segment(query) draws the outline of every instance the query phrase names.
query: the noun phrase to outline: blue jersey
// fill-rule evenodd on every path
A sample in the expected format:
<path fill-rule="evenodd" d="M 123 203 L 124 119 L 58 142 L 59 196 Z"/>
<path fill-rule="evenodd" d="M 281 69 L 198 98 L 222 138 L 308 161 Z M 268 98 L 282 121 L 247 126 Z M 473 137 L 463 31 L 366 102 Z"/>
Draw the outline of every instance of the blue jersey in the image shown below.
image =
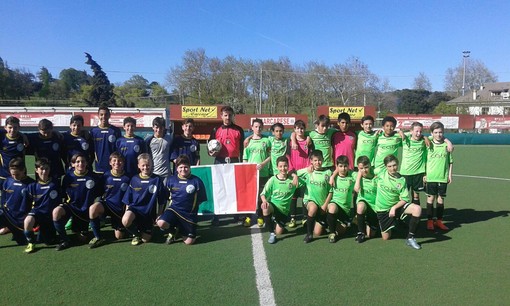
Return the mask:
<path fill-rule="evenodd" d="M 49 182 L 45 182 L 39 181 L 31 183 L 28 187 L 28 192 L 30 197 L 32 201 L 32 208 L 29 214 L 32 215 L 42 215 L 51 216 L 53 209 L 57 206 L 62 202 L 60 183 L 58 179 L 52 178 Z"/>
<path fill-rule="evenodd" d="M 123 213 L 124 209 L 124 205 L 122 202 L 124 195 L 128 188 L 130 181 L 130 177 L 124 174 L 117 176 L 108 171 L 103 176 L 103 180 L 104 194 L 102 198 L 105 204 L 116 214 L 120 217 Z"/>
<path fill-rule="evenodd" d="M 197 215 L 199 204 L 207 200 L 205 188 L 201 179 L 194 175 L 190 175 L 190 177 L 186 178 L 179 177 L 177 174 L 168 178 L 167 183 L 167 187 L 170 195 L 168 209 L 176 213 L 178 216 L 187 221 L 193 223 L 197 223 Z"/>
<path fill-rule="evenodd" d="M 0 157 L 1 159 L 0 176 L 4 178 L 10 177 L 9 167 L 9 163 L 12 159 L 16 157 L 20 157 L 24 159 L 25 155 L 25 148 L 23 136 L 20 134 L 15 138 L 11 138 L 6 134 L 4 130 L 0 135 L 1 142 Z"/>
<path fill-rule="evenodd" d="M 116 141 L 116 151 L 125 157 L 125 171 L 128 177 L 132 177 L 138 173 L 138 163 L 137 159 L 140 154 L 148 152 L 147 151 L 145 142 L 140 136 L 128 137 L 125 136 L 120 138 Z"/>
<path fill-rule="evenodd" d="M 90 171 L 82 175 L 78 174 L 74 171 L 69 171 L 64 177 L 62 183 L 62 189 L 65 194 L 64 204 L 68 205 L 75 214 L 82 215 L 86 214 L 88 219 L 88 209 L 94 202 L 96 198 L 102 194 L 102 189 L 100 185 L 100 177 L 96 174 Z"/>
<path fill-rule="evenodd" d="M 30 197 L 28 193 L 28 186 L 35 181 L 31 177 L 26 177 L 21 180 L 16 180 L 11 177 L 9 177 L 2 181 L 2 190 L 1 194 L 2 208 L 3 213 L 10 223 L 20 229 L 23 229 L 24 220 L 31 208 L 31 204 Z"/>
<path fill-rule="evenodd" d="M 190 160 L 190 165 L 195 166 L 200 159 L 200 146 L 198 141 L 194 137 L 188 138 L 184 138 L 186 137 L 180 135 L 175 137 L 172 144 L 171 149 L 171 153 L 170 158 L 173 162 L 179 155 L 186 155 Z M 174 167 L 174 175 L 176 172 L 176 167 Z"/>
<path fill-rule="evenodd" d="M 134 176 L 131 180 L 128 188 L 125 194 L 124 193 L 123 203 L 128 206 L 131 211 L 135 212 L 147 217 L 155 217 L 156 208 L 159 203 L 161 205 L 166 202 L 167 194 L 162 178 L 153 174 L 149 177 L 142 177 L 139 175 Z"/>
<path fill-rule="evenodd" d="M 53 134 L 48 138 L 43 138 L 41 134 L 37 133 L 32 133 L 27 135 L 29 142 L 28 154 L 34 154 L 36 158 L 44 157 L 48 159 L 50 163 L 50 173 L 52 177 L 59 178 L 65 174 L 64 168 L 62 162 L 63 143 L 61 138 L 55 134 Z"/>
<path fill-rule="evenodd" d="M 119 128 L 112 125 L 107 126 L 109 127 L 103 128 L 99 127 L 94 127 L 90 130 L 90 134 L 92 139 L 93 146 L 93 150 L 95 155 L 95 171 L 103 173 L 110 169 L 109 162 L 109 158 L 112 153 L 116 151 L 116 142 L 121 136 L 121 132 Z"/>
<path fill-rule="evenodd" d="M 63 158 L 66 168 L 70 168 L 71 167 L 70 163 L 72 156 L 78 153 L 84 153 L 88 160 L 88 164 L 92 167 L 92 163 L 94 156 L 92 149 L 91 139 L 89 133 L 83 136 L 75 135 L 70 132 L 62 133 L 63 136 L 64 158 Z"/>

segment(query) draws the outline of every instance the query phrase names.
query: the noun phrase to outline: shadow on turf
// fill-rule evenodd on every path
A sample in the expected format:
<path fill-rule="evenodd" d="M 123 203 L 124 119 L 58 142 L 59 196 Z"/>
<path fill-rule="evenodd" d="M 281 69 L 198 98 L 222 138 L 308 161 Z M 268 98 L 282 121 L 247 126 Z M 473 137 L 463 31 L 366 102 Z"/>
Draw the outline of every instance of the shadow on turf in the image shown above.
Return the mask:
<path fill-rule="evenodd" d="M 444 222 L 451 230 L 460 227 L 464 224 L 468 224 L 486 221 L 496 218 L 501 217 L 509 217 L 510 211 L 486 211 L 471 209 L 466 209 L 446 208 L 445 211 L 445 220 L 452 221 L 448 223 Z"/>

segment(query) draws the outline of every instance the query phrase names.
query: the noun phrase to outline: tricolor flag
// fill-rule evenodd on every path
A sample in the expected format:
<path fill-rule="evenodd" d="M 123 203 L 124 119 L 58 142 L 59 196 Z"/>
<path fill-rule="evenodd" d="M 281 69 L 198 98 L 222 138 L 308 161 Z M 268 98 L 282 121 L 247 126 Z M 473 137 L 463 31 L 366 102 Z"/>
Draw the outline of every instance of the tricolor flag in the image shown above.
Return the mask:
<path fill-rule="evenodd" d="M 248 164 L 240 163 L 238 164 L 221 164 L 192 167 L 192 173 L 202 179 L 205 186 L 208 200 L 200 205 L 199 210 L 199 214 L 214 214 L 219 215 L 224 214 L 253 213 L 256 211 L 256 207 L 258 196 L 258 172 L 256 168 L 256 164 Z"/>

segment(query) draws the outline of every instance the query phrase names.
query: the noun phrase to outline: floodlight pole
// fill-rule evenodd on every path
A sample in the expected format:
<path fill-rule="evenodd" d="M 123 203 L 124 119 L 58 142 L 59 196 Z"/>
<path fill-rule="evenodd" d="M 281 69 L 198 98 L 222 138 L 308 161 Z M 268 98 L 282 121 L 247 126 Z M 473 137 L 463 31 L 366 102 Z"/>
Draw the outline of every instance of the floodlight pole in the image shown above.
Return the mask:
<path fill-rule="evenodd" d="M 470 51 L 463 51 L 463 75 L 462 92 L 462 96 L 466 95 L 465 94 L 465 82 L 466 64 L 467 59 L 470 55 Z"/>

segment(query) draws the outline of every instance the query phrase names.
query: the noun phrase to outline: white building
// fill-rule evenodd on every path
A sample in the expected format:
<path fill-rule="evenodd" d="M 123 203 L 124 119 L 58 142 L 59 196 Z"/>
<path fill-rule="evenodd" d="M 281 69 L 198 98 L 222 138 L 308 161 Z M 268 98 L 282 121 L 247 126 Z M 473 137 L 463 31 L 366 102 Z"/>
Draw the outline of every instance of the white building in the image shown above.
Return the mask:
<path fill-rule="evenodd" d="M 448 105 L 455 105 L 457 108 L 457 113 L 460 113 L 460 109 L 463 108 L 467 109 L 469 114 L 474 115 L 504 115 L 502 116 L 510 115 L 510 82 L 498 82 L 496 83 L 490 83 L 481 86 L 478 90 L 474 90 L 470 93 L 447 102 Z"/>

